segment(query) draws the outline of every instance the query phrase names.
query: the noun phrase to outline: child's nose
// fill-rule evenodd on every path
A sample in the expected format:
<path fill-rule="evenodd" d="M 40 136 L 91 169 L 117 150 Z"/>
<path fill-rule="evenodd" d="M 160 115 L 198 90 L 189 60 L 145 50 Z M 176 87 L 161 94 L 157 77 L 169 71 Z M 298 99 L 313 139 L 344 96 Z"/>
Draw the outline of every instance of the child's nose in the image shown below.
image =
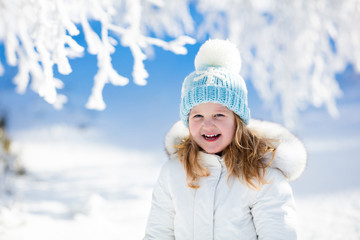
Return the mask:
<path fill-rule="evenodd" d="M 203 127 L 206 129 L 213 128 L 214 127 L 214 123 L 212 119 L 205 119 L 203 122 Z"/>

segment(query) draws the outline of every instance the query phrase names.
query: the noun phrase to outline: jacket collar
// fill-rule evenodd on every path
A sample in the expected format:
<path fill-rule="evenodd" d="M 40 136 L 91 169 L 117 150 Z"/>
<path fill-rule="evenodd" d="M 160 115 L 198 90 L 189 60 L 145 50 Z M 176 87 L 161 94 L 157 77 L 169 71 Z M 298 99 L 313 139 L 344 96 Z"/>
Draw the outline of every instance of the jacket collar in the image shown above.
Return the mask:
<path fill-rule="evenodd" d="M 306 166 L 307 156 L 306 150 L 302 142 L 287 129 L 278 124 L 270 122 L 251 119 L 248 125 L 249 128 L 260 136 L 272 139 L 279 139 L 280 141 L 277 147 L 276 153 L 274 158 L 269 167 L 279 169 L 289 181 L 297 179 L 303 172 Z M 175 123 L 166 136 L 165 141 L 165 147 L 169 157 L 176 157 L 177 151 L 174 146 L 179 144 L 189 135 L 189 131 L 187 127 L 186 128 L 180 120 L 179 122 Z M 265 163 L 270 163 L 272 154 L 268 154 L 264 156 Z M 202 157 L 207 158 L 213 158 L 208 154 L 203 154 Z"/>

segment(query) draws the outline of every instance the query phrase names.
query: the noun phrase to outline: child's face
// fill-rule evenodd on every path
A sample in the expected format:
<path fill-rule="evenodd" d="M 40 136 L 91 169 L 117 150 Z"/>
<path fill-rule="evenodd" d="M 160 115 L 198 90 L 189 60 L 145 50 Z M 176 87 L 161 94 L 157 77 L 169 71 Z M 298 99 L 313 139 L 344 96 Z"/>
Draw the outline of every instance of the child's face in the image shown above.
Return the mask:
<path fill-rule="evenodd" d="M 233 112 L 226 107 L 220 104 L 216 103 L 203 103 L 192 108 L 189 115 L 189 127 L 190 133 L 196 143 L 205 151 L 212 154 L 218 153 L 224 150 L 231 142 L 234 136 L 235 130 L 235 118 Z"/>

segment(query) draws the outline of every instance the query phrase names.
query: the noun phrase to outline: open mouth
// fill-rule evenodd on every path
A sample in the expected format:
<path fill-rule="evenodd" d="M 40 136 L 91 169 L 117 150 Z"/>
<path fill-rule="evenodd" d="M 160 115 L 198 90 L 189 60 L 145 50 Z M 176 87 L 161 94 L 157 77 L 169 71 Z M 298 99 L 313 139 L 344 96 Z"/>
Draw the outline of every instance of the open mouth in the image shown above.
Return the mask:
<path fill-rule="evenodd" d="M 217 140 L 220 136 L 222 134 L 208 135 L 204 134 L 201 136 L 203 136 L 205 140 L 209 141 L 213 141 Z"/>

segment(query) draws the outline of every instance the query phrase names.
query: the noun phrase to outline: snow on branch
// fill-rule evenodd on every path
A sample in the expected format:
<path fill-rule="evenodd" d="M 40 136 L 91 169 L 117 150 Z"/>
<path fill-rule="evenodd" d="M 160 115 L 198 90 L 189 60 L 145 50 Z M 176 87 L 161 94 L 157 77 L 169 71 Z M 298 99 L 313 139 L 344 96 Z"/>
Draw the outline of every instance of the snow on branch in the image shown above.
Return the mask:
<path fill-rule="evenodd" d="M 172 51 L 176 54 L 187 54 L 186 44 L 195 44 L 195 39 L 188 37 L 184 37 L 185 32 L 180 30 L 175 34 L 169 33 L 170 26 L 159 24 L 160 20 L 154 21 L 153 15 L 144 20 L 143 16 L 152 13 L 156 9 L 161 20 L 173 19 L 177 14 L 172 15 L 176 8 L 171 11 L 167 9 L 160 9 L 168 5 L 161 1 L 124 0 L 120 1 L 110 0 L 105 1 L 99 0 L 34 0 L 30 1 L 12 0 L 0 0 L 0 41 L 4 41 L 6 52 L 6 60 L 9 65 L 18 66 L 19 71 L 13 80 L 17 87 L 17 92 L 24 93 L 29 86 L 48 102 L 59 109 L 67 100 L 66 96 L 60 94 L 56 91 L 64 86 L 63 82 L 59 79 L 54 78 L 54 66 L 62 74 L 69 74 L 72 70 L 68 59 L 82 56 L 84 49 L 72 38 L 80 33 L 79 26 L 81 26 L 85 36 L 88 52 L 97 56 L 98 71 L 94 78 L 94 85 L 86 107 L 92 109 L 102 110 L 106 107 L 102 94 L 105 84 L 109 83 L 119 86 L 125 86 L 130 80 L 120 75 L 113 67 L 111 61 L 111 56 L 115 51 L 115 45 L 119 42 L 125 47 L 129 47 L 134 58 L 133 77 L 134 82 L 139 85 L 145 85 L 148 74 L 144 65 L 147 55 L 144 50 L 152 46 L 158 46 L 166 50 Z M 155 28 L 159 31 L 163 31 L 170 36 L 176 37 L 174 41 L 167 42 L 157 38 L 152 38 L 148 36 L 150 30 Z M 101 32 L 99 36 L 92 28 L 89 23 L 92 19 L 101 23 Z M 3 74 L 3 67 L 0 62 L 0 74 Z M 186 1 L 177 5 L 187 5 Z M 115 33 L 118 39 L 111 38 Z M 151 26 L 154 22 L 158 26 Z M 147 19 L 153 20 L 146 23 Z"/>
<path fill-rule="evenodd" d="M 29 86 L 48 102 L 59 108 L 66 102 L 66 97 L 56 92 L 64 86 L 61 80 L 54 78 L 53 71 L 55 66 L 61 74 L 69 74 L 72 70 L 68 59 L 81 56 L 85 50 L 97 56 L 98 71 L 94 78 L 94 85 L 86 107 L 101 110 L 106 107 L 102 94 L 104 86 L 109 83 L 119 86 L 125 86 L 130 80 L 119 74 L 112 65 L 111 57 L 118 43 L 130 49 L 134 59 L 132 79 L 137 85 L 146 85 L 148 76 L 144 62 L 148 58 L 149 50 L 154 46 L 179 54 L 187 54 L 186 44 L 195 44 L 192 36 L 203 41 L 204 37 L 227 38 L 236 43 L 240 49 L 244 65 L 242 73 L 246 79 L 250 80 L 265 103 L 289 126 L 293 126 L 299 112 L 309 106 L 326 107 L 332 116 L 337 116 L 336 99 L 342 95 L 334 74 L 344 70 L 345 66 L 350 63 L 354 65 L 356 71 L 360 73 L 360 29 L 357 25 L 360 21 L 360 0 L 348 0 L 340 1 L 318 0 L 314 1 L 298 0 L 294 1 L 228 0 L 219 1 L 215 0 L 86 0 L 0 0 L 0 41 L 4 42 L 6 53 L 6 61 L 9 65 L 18 66 L 19 71 L 14 80 L 18 92 L 23 93 Z M 83 30 L 87 46 L 86 50 L 72 38 L 77 35 Z M 88 22 L 94 20 L 101 24 L 101 33 L 96 33 Z M 0 75 L 4 71 L 0 59 Z M 170 36 L 174 41 L 165 41 Z"/>

